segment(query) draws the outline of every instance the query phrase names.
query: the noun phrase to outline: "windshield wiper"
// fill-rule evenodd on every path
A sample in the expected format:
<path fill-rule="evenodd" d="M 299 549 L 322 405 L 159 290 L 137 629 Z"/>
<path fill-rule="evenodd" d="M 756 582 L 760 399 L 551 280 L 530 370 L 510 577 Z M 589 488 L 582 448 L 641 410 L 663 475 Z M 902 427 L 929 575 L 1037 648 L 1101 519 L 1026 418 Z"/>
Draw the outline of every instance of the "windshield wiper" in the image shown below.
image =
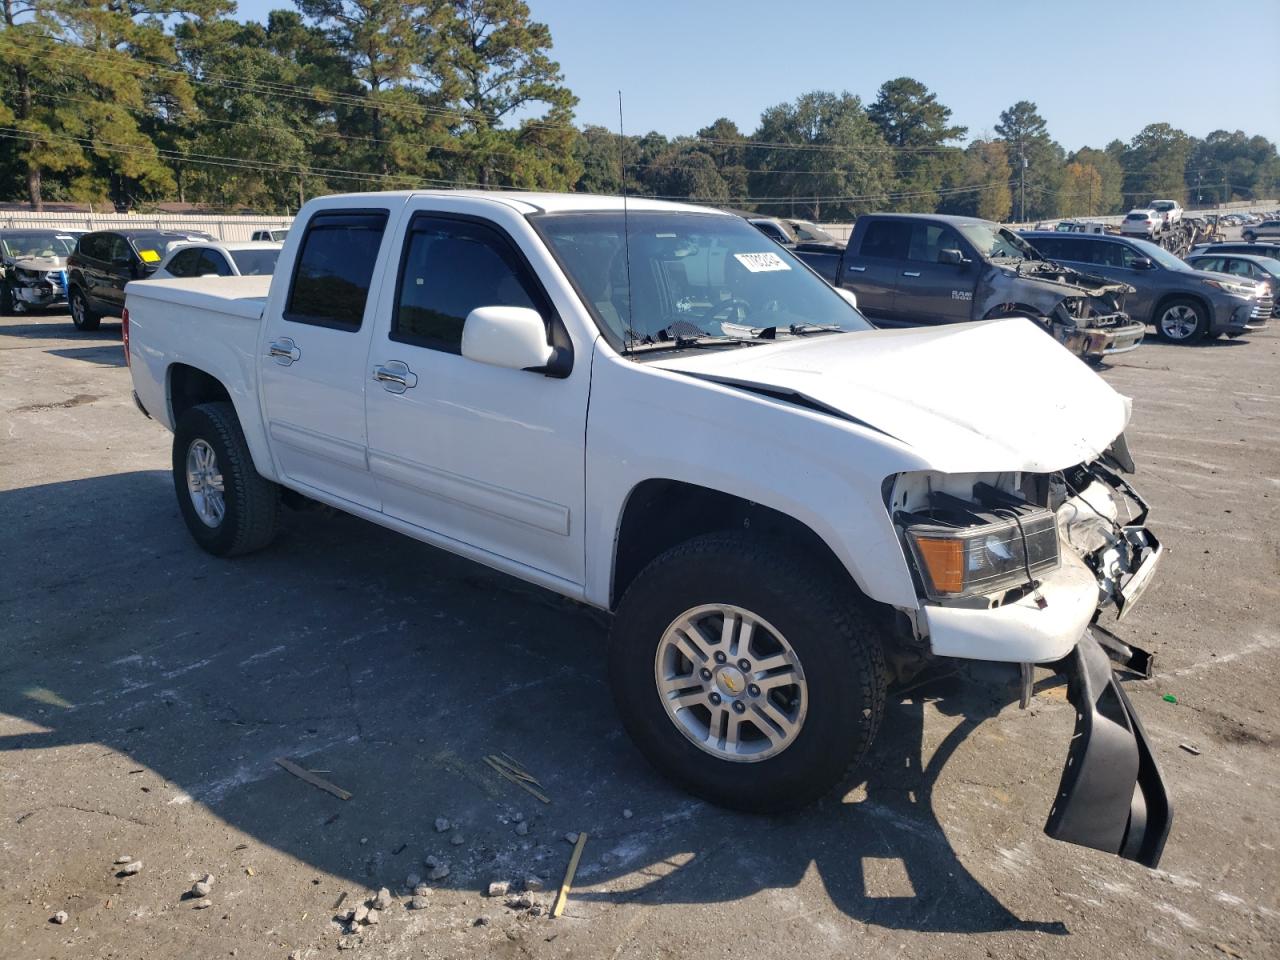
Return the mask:
<path fill-rule="evenodd" d="M 840 333 L 847 332 L 844 328 L 837 325 L 821 324 L 802 324 L 791 324 L 788 331 L 793 335 L 802 335 L 816 333 Z"/>

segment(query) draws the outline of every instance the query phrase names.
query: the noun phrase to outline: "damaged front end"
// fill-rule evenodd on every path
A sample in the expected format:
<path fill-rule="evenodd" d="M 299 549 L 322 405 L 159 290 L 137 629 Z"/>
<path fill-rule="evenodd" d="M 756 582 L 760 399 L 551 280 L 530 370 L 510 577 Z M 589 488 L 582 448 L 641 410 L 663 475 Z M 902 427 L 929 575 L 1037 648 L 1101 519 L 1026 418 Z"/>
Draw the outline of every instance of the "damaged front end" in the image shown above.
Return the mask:
<path fill-rule="evenodd" d="M 1171 825 L 1171 804 L 1148 740 L 1114 673 L 1112 662 L 1149 678 L 1152 656 L 1113 637 L 1098 621 L 1106 611 L 1123 618 L 1152 581 L 1163 546 L 1145 525 L 1149 507 L 1121 475 L 1134 467 L 1121 435 L 1102 457 L 1055 473 L 951 474 L 927 473 L 898 475 L 889 489 L 889 504 L 923 602 L 910 614 L 916 636 L 934 655 L 1013 662 L 1022 665 L 1024 707 L 1031 694 L 1034 664 L 1048 668 L 1068 679 L 1068 698 L 1076 710 L 1076 725 L 1061 783 L 1045 828 L 1051 837 L 1099 849 L 1155 867 Z"/>
<path fill-rule="evenodd" d="M 20 312 L 30 309 L 40 309 L 67 303 L 67 288 L 65 262 L 60 258 L 19 258 L 5 265 L 5 278 L 14 311 Z"/>
<path fill-rule="evenodd" d="M 975 297 L 974 317 L 986 319 L 1012 315 L 1028 315 L 1069 350 L 1083 359 L 1096 363 L 1106 357 L 1128 352 L 1140 346 L 1145 334 L 1145 324 L 1132 319 L 1123 309 L 1125 297 L 1135 291 L 1133 287 L 1069 269 L 1048 261 L 1038 260 L 1019 260 L 1012 264 L 995 265 L 984 278 Z"/>

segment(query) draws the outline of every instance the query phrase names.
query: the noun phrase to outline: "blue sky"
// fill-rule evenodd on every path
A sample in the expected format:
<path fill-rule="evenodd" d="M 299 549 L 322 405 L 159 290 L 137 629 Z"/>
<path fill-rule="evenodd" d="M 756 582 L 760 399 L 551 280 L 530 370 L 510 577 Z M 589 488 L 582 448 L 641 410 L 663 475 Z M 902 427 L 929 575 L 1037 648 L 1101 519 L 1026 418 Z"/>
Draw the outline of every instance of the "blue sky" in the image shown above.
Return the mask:
<path fill-rule="evenodd" d="M 763 109 L 814 89 L 847 90 L 870 102 L 883 81 L 906 74 L 928 85 L 975 137 L 992 130 L 1000 111 L 1021 98 L 1037 102 L 1052 135 L 1070 150 L 1130 138 L 1147 123 L 1166 121 L 1198 137 L 1220 128 L 1245 130 L 1280 142 L 1280 0 L 1013 0 L 945 0 L 808 2 L 751 0 L 528 0 L 535 17 L 549 25 L 567 85 L 580 97 L 577 121 L 617 127 L 617 90 L 623 90 L 627 133 L 687 134 L 723 115 L 751 133 Z M 240 0 L 240 17 L 263 19 L 269 9 L 293 6 L 288 0 Z M 1233 80 L 1233 64 L 1247 65 L 1247 72 Z"/>

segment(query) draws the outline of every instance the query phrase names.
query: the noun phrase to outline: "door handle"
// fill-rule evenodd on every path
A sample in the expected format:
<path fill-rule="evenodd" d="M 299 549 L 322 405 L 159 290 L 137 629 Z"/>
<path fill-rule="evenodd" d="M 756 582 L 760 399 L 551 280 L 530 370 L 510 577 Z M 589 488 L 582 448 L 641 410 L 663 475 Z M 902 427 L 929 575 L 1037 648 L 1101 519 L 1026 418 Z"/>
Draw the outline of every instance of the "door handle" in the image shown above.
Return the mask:
<path fill-rule="evenodd" d="M 301 351 L 291 338 L 284 338 L 271 342 L 269 346 L 268 355 L 281 365 L 289 365 L 301 358 Z"/>
<path fill-rule="evenodd" d="M 391 361 L 375 367 L 373 373 L 373 380 L 380 382 L 387 391 L 396 394 L 403 394 L 406 390 L 417 386 L 418 378 L 405 363 L 398 361 Z"/>
<path fill-rule="evenodd" d="M 921 276 L 921 271 L 904 271 L 902 276 L 909 277 L 915 277 L 917 278 Z"/>
<path fill-rule="evenodd" d="M 865 272 L 867 267 L 863 266 L 849 266 L 848 270 L 852 272 Z"/>

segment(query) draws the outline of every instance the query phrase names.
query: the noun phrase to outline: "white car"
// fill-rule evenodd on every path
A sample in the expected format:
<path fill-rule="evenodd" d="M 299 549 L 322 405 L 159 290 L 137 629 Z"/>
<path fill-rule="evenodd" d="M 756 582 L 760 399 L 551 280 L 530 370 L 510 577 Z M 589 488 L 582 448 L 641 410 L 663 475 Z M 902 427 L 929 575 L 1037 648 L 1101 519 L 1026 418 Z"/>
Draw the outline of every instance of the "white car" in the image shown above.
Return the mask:
<path fill-rule="evenodd" d="M 200 241 L 172 246 L 151 279 L 189 278 L 207 276 L 271 276 L 282 248 L 282 243 L 262 242 L 232 242 Z"/>
<path fill-rule="evenodd" d="M 1181 221 L 1183 217 L 1183 209 L 1177 201 L 1171 200 L 1153 200 L 1148 207 L 1161 216 L 1163 227 L 1168 229 Z"/>
<path fill-rule="evenodd" d="M 306 203 L 273 278 L 135 282 L 128 285 L 124 342 L 138 406 L 173 432 L 173 478 L 180 511 L 195 542 L 218 557 L 247 553 L 270 544 L 287 503 L 315 500 L 613 614 L 607 668 L 622 722 L 653 766 L 692 792 L 727 806 L 763 813 L 797 807 L 829 791 L 866 752 L 884 716 L 886 680 L 933 656 L 1020 664 L 1024 696 L 1031 696 L 1035 665 L 1066 674 L 1078 722 L 1046 828 L 1051 836 L 1155 865 L 1171 824 L 1168 794 L 1140 723 L 1112 671 L 1111 658 L 1139 667 L 1140 654 L 1106 639 L 1099 617 L 1127 613 L 1152 579 L 1162 548 L 1145 523 L 1147 508 L 1122 474 L 1135 469 L 1124 439 L 1131 404 L 1060 345 L 1022 317 L 921 329 L 874 329 L 841 292 L 738 216 L 691 205 L 577 194 L 428 191 L 331 196 Z"/>
<path fill-rule="evenodd" d="M 1139 208 L 1130 211 L 1120 225 L 1120 233 L 1150 238 L 1157 236 L 1164 228 L 1163 216 L 1152 208 Z"/>
<path fill-rule="evenodd" d="M 288 228 L 274 228 L 270 229 L 260 229 L 253 232 L 251 240 L 256 241 L 263 241 L 281 243 L 286 239 L 288 232 Z"/>

